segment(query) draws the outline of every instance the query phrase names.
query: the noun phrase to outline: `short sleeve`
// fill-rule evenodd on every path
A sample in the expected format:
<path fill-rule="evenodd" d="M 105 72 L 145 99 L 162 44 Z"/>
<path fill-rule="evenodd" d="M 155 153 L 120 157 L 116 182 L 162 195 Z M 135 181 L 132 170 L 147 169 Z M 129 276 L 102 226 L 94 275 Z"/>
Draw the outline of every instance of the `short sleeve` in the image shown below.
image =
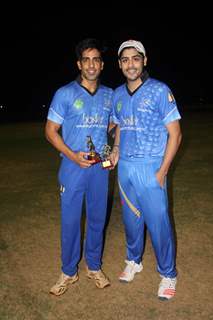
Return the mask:
<path fill-rule="evenodd" d="M 120 124 L 119 115 L 118 113 L 119 109 L 119 103 L 116 98 L 116 94 L 114 92 L 112 102 L 112 114 L 111 119 L 112 117 L 112 122 L 116 124 Z"/>
<path fill-rule="evenodd" d="M 66 94 L 65 90 L 61 89 L 58 89 L 54 95 L 52 100 L 50 106 L 47 117 L 48 119 L 59 124 L 62 124 L 65 118 L 66 112 Z"/>
<path fill-rule="evenodd" d="M 164 85 L 159 89 L 160 91 L 160 96 L 159 111 L 161 116 L 162 122 L 163 120 L 164 125 L 166 125 L 171 122 L 177 120 L 181 119 L 180 113 L 179 113 L 177 105 L 174 97 L 170 89 L 165 85 Z"/>

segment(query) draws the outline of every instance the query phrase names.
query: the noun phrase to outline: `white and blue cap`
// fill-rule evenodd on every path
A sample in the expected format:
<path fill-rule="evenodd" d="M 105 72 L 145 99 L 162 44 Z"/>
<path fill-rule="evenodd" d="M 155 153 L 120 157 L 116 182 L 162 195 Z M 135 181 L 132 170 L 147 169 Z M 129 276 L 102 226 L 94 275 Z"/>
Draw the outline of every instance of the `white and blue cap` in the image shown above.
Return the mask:
<path fill-rule="evenodd" d="M 118 50 L 118 56 L 120 56 L 121 51 L 126 48 L 132 47 L 136 49 L 139 53 L 141 53 L 145 56 L 146 56 L 146 52 L 144 47 L 142 43 L 139 41 L 133 40 L 129 40 L 124 42 L 120 45 L 120 46 Z"/>

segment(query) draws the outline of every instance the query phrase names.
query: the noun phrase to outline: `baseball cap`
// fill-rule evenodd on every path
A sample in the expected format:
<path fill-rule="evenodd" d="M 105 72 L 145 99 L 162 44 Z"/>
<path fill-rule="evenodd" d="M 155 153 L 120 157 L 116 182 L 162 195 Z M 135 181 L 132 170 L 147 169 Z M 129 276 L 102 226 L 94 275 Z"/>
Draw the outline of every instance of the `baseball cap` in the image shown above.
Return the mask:
<path fill-rule="evenodd" d="M 145 57 L 146 53 L 145 49 L 143 45 L 140 41 L 133 40 L 129 40 L 124 42 L 123 42 L 120 46 L 118 50 L 118 56 L 119 56 L 122 50 L 126 48 L 131 47 L 135 48 L 138 52 L 143 54 Z"/>

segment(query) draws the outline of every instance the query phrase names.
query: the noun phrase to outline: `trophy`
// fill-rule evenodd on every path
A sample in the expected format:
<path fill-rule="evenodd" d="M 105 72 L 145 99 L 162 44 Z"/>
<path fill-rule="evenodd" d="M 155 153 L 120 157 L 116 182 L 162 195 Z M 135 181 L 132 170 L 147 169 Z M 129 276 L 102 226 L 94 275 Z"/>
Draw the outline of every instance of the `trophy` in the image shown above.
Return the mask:
<path fill-rule="evenodd" d="M 111 147 L 107 144 L 105 144 L 103 148 L 103 150 L 101 156 L 102 168 L 104 169 L 108 169 L 112 167 L 113 167 L 113 165 L 110 159 L 109 158 L 111 151 Z"/>
<path fill-rule="evenodd" d="M 100 162 L 101 162 L 101 158 L 99 153 L 96 152 L 94 144 L 93 144 L 91 136 L 87 136 L 87 146 L 89 150 L 89 155 L 87 157 L 88 160 L 95 160 L 94 164 Z"/>
<path fill-rule="evenodd" d="M 87 157 L 88 160 L 95 160 L 94 164 L 101 162 L 102 166 L 103 169 L 107 169 L 112 167 L 113 166 L 110 160 L 109 161 L 109 156 L 111 151 L 111 147 L 107 144 L 104 145 L 103 148 L 101 155 L 97 152 L 96 153 L 95 147 L 92 140 L 91 136 L 87 136 L 87 146 L 89 150 L 89 154 Z"/>

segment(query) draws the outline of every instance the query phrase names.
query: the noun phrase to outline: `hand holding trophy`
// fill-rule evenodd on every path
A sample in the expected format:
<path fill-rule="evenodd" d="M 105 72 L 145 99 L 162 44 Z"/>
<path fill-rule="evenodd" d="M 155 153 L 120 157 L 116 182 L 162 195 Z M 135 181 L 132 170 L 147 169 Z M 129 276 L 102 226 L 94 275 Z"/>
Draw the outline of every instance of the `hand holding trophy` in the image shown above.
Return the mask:
<path fill-rule="evenodd" d="M 87 146 L 89 150 L 89 154 L 87 157 L 88 160 L 92 160 L 96 161 L 92 164 L 95 164 L 101 162 L 103 170 L 104 169 L 108 169 L 112 167 L 114 167 L 109 159 L 111 148 L 109 145 L 105 144 L 102 151 L 101 156 L 97 151 L 96 153 L 95 147 L 92 140 L 91 136 L 87 136 Z"/>
<path fill-rule="evenodd" d="M 111 147 L 107 144 L 105 144 L 103 148 L 103 151 L 101 156 L 102 162 L 102 168 L 104 169 L 108 169 L 113 167 L 113 165 L 110 159 L 109 158 L 111 151 Z"/>
<path fill-rule="evenodd" d="M 87 146 L 89 150 L 89 155 L 87 157 L 88 160 L 93 160 L 95 161 L 94 164 L 100 162 L 101 162 L 101 158 L 99 154 L 99 153 L 96 152 L 95 147 L 92 140 L 91 136 L 87 136 Z"/>

